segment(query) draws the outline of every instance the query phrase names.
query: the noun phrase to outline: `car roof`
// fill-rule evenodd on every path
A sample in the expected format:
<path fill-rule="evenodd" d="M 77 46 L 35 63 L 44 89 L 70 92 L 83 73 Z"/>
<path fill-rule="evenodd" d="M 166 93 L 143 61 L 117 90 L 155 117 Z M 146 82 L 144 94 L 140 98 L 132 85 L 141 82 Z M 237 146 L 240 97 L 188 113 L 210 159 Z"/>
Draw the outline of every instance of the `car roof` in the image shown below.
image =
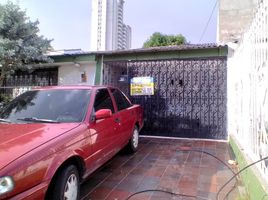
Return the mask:
<path fill-rule="evenodd" d="M 53 89 L 57 90 L 64 89 L 91 89 L 108 88 L 116 88 L 116 87 L 104 85 L 63 85 L 59 86 L 45 86 L 41 87 L 43 86 L 34 87 L 33 89 L 36 90 L 48 90 L 52 89 L 53 91 Z"/>

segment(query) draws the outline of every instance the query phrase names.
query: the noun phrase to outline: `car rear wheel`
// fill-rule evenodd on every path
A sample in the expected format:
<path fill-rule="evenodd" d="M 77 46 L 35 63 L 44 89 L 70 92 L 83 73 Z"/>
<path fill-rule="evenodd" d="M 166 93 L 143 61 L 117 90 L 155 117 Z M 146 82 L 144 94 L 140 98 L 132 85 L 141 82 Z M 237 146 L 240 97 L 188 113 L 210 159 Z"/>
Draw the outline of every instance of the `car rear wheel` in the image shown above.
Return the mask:
<path fill-rule="evenodd" d="M 138 150 L 139 140 L 139 131 L 136 125 L 133 130 L 132 136 L 131 139 L 130 139 L 127 147 L 129 152 L 133 153 L 137 151 Z"/>
<path fill-rule="evenodd" d="M 77 169 L 74 165 L 70 165 L 60 172 L 57 177 L 54 188 L 52 191 L 53 193 L 49 195 L 52 195 L 52 200 L 78 200 L 79 198 L 80 189 L 79 176 Z"/>

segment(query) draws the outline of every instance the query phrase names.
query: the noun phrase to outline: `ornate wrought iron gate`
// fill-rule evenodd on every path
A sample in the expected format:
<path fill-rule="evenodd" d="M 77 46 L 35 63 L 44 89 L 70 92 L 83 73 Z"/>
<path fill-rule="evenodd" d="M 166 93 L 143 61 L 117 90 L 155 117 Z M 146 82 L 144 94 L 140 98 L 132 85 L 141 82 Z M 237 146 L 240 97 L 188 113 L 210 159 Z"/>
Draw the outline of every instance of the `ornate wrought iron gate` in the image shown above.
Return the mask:
<path fill-rule="evenodd" d="M 145 125 L 143 130 L 143 134 L 152 135 L 170 136 L 175 137 L 204 138 L 215 139 L 227 139 L 226 128 L 226 92 L 227 88 L 226 65 L 226 58 L 218 57 L 218 58 L 174 60 L 135 61 L 104 62 L 104 84 L 114 85 L 118 87 L 129 95 L 129 82 L 132 77 L 136 77 L 149 76 L 154 78 L 154 83 L 155 95 L 151 96 L 129 96 L 133 103 L 141 104 L 144 108 L 145 120 Z M 124 82 L 119 81 L 122 75 L 128 78 L 128 81 Z"/>

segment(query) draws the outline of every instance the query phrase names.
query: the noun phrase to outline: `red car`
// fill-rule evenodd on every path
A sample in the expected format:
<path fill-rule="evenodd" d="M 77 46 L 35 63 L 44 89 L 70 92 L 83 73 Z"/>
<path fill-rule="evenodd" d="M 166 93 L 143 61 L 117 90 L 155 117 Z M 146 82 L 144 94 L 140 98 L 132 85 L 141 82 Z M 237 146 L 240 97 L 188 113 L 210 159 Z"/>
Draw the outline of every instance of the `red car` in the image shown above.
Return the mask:
<path fill-rule="evenodd" d="M 0 199 L 79 199 L 80 183 L 91 173 L 110 159 L 120 150 L 126 146 L 130 151 L 135 152 L 138 147 L 138 142 L 139 132 L 143 125 L 143 109 L 138 105 L 133 105 L 123 93 L 116 88 L 101 86 L 59 86 L 57 87 L 47 87 L 28 91 L 19 96 L 12 101 L 0 111 Z"/>

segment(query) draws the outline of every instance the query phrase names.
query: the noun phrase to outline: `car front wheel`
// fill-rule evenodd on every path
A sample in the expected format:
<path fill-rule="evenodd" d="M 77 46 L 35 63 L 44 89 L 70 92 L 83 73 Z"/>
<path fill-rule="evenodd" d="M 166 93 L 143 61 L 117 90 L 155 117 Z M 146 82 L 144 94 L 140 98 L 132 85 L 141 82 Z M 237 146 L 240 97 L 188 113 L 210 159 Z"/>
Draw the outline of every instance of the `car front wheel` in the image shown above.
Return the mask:
<path fill-rule="evenodd" d="M 57 177 L 52 195 L 52 199 L 55 200 L 75 200 L 79 199 L 80 187 L 79 179 L 79 175 L 77 169 L 74 165 L 70 165 L 60 172 Z"/>

